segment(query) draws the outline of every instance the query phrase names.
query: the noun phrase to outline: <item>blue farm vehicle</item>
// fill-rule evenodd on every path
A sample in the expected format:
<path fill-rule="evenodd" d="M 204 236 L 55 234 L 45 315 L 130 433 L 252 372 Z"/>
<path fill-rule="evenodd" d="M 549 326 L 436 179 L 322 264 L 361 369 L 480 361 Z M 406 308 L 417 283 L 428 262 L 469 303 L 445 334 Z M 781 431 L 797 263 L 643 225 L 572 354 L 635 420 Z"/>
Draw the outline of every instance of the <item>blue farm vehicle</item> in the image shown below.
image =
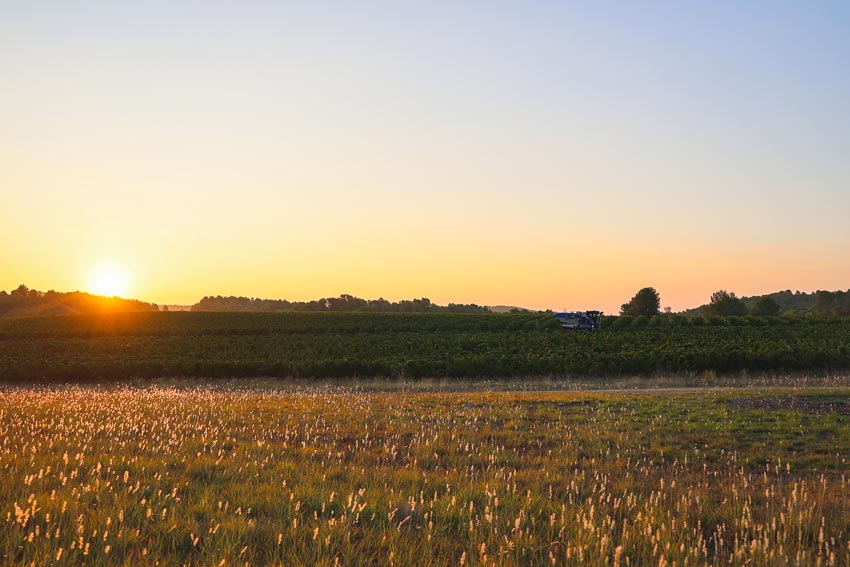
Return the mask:
<path fill-rule="evenodd" d="M 567 330 L 601 330 L 601 321 L 602 311 L 591 310 L 584 312 L 563 312 L 554 314 L 562 329 Z"/>

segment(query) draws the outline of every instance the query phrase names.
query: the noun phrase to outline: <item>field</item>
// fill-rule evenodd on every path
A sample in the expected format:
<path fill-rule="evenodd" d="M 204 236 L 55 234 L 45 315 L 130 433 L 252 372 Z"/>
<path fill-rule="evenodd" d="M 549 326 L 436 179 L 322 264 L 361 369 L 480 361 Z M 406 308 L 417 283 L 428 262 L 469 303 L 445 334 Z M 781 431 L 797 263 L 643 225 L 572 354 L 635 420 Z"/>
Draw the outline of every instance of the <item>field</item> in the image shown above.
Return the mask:
<path fill-rule="evenodd" d="M 95 381 L 141 377 L 215 377 L 372 378 L 496 378 L 526 376 L 553 376 L 557 377 L 713 373 L 843 372 L 850 369 L 850 319 L 729 318 L 689 319 L 678 317 L 647 319 L 609 319 L 609 329 L 601 332 L 561 332 L 551 315 L 300 313 L 139 313 L 135 314 L 0 319 L 0 381 Z"/>
<path fill-rule="evenodd" d="M 0 522 L 0 563 L 7 565 L 601 565 L 759 565 L 850 565 L 850 390 L 796 390 L 611 393 L 427 393 L 310 389 L 279 390 L 254 384 L 249 388 L 25 388 L 0 391 Z"/>

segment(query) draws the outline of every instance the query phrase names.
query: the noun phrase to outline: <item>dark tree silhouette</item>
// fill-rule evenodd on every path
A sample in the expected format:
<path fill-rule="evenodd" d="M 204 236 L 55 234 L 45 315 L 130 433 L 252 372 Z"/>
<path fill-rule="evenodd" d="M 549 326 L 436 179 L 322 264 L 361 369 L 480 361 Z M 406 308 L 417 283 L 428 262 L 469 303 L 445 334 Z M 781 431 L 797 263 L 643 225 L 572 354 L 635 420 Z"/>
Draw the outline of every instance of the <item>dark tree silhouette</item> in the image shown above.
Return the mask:
<path fill-rule="evenodd" d="M 628 302 L 621 306 L 620 314 L 631 316 L 645 316 L 649 317 L 659 314 L 660 308 L 660 296 L 657 290 L 651 287 L 645 287 L 638 291 L 634 297 Z"/>
<path fill-rule="evenodd" d="M 722 289 L 712 293 L 707 310 L 710 315 L 721 316 L 742 316 L 747 314 L 747 309 L 745 304 L 734 294 Z"/>

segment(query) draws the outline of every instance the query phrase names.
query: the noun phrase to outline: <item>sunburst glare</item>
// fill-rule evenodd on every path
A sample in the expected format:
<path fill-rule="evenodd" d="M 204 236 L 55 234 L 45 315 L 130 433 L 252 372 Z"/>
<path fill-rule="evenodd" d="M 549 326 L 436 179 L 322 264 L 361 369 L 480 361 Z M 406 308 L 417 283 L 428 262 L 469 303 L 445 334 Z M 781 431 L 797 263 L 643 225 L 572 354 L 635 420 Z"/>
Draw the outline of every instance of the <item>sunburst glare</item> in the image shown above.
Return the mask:
<path fill-rule="evenodd" d="M 96 295 L 113 297 L 114 296 L 126 296 L 129 288 L 128 283 L 129 279 L 126 273 L 122 268 L 115 266 L 100 266 L 91 272 L 89 283 L 89 289 Z"/>

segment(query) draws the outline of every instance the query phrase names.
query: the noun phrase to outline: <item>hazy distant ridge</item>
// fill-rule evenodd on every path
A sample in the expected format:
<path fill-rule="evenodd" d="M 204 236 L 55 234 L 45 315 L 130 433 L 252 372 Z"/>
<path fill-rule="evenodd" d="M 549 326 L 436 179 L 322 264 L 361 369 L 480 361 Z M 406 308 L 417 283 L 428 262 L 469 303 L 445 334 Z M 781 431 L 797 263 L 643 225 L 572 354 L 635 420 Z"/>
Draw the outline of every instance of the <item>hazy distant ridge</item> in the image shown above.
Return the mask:
<path fill-rule="evenodd" d="M 22 285 L 10 292 L 0 290 L 0 317 L 25 316 L 58 315 L 85 313 L 105 313 L 158 311 L 158 305 L 131 299 L 124 299 L 116 297 L 103 297 L 77 291 L 73 292 L 58 292 L 51 290 L 46 292 L 30 289 L 26 285 Z"/>

